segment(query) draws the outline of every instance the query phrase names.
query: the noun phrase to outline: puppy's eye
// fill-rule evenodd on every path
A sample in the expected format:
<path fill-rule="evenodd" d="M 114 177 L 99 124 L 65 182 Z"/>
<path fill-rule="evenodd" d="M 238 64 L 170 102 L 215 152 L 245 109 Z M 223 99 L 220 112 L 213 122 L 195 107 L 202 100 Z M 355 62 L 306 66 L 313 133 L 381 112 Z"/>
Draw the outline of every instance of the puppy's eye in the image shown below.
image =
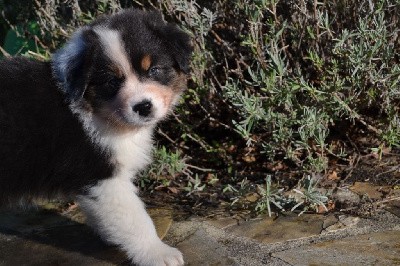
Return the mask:
<path fill-rule="evenodd" d="M 151 77 L 157 77 L 161 72 L 161 68 L 156 66 L 151 67 L 148 71 L 148 75 Z"/>
<path fill-rule="evenodd" d="M 118 87 L 123 83 L 124 79 L 125 78 L 114 76 L 112 76 L 107 82 L 108 85 L 112 87 Z"/>

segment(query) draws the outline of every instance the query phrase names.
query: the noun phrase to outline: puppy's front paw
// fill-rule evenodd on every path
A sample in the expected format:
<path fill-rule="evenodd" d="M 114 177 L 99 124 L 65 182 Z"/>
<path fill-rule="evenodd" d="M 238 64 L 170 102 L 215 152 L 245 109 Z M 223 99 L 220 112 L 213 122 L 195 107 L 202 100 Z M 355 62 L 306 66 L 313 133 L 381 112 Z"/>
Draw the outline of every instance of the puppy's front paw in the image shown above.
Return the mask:
<path fill-rule="evenodd" d="M 160 243 L 151 247 L 152 248 L 145 253 L 147 254 L 140 254 L 141 257 L 136 257 L 137 261 L 135 261 L 138 265 L 145 266 L 180 266 L 184 265 L 184 262 L 182 254 L 178 249 L 171 247 L 167 245 L 162 242 Z"/>

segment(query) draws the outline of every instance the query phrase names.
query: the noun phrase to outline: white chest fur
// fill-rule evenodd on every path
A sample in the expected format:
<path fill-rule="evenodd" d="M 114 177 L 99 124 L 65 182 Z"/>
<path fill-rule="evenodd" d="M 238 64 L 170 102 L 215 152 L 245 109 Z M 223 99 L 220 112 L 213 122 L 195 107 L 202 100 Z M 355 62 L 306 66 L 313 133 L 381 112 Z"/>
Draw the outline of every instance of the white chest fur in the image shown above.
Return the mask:
<path fill-rule="evenodd" d="M 87 134 L 95 145 L 105 152 L 110 152 L 111 158 L 111 162 L 117 166 L 114 175 L 117 178 L 130 179 L 134 178 L 135 174 L 146 167 L 151 162 L 152 146 L 152 138 L 153 126 L 143 127 L 129 132 L 117 133 L 110 130 L 106 124 L 99 120 L 96 116 L 91 113 L 87 112 L 81 107 L 81 103 L 77 102 L 70 105 L 70 109 L 80 120 Z"/>
<path fill-rule="evenodd" d="M 109 135 L 103 136 L 98 139 L 98 143 L 103 147 L 108 147 L 111 152 L 111 161 L 117 165 L 117 171 L 116 176 L 125 178 L 127 174 L 132 178 L 134 174 L 141 170 L 151 162 L 152 142 L 152 128 L 143 128 L 132 132 L 116 135 Z"/>

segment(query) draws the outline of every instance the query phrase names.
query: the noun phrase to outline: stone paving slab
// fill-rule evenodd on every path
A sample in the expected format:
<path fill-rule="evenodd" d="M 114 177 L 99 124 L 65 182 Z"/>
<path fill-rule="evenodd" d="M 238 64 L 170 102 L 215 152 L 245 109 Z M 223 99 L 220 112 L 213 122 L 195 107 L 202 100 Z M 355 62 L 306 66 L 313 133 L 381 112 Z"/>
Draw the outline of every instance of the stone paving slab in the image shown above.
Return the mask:
<path fill-rule="evenodd" d="M 222 245 L 214 238 L 208 234 L 203 228 L 199 228 L 195 233 L 177 245 L 177 248 L 183 251 L 186 259 L 187 265 L 206 265 L 204 264 L 213 265 L 240 265 L 237 260 L 233 259 L 229 254 L 226 248 Z"/>
<path fill-rule="evenodd" d="M 281 216 L 275 219 L 267 217 L 264 217 L 250 221 L 234 225 L 226 228 L 226 232 L 240 236 L 248 237 L 255 240 L 260 243 L 270 243 L 279 242 L 287 240 L 316 235 L 320 234 L 323 229 L 323 224 L 326 217 L 319 215 L 305 215 L 301 216 L 293 215 Z"/>
<path fill-rule="evenodd" d="M 188 265 L 321 265 L 361 265 L 376 265 L 372 261 L 381 261 L 385 263 L 380 265 L 396 265 L 396 256 L 399 257 L 400 239 L 400 219 L 391 213 L 385 212 L 376 217 L 364 218 L 342 215 L 334 216 L 330 215 L 317 217 L 313 215 L 304 217 L 288 216 L 281 220 L 267 218 L 244 222 L 236 221 L 232 218 L 226 218 L 209 221 L 198 219 L 173 224 L 166 240 L 173 244 L 177 244 L 183 253 Z M 364 261 L 368 264 L 362 264 L 364 260 L 354 261 L 353 256 L 363 257 L 363 253 L 368 251 L 372 244 L 377 248 L 384 248 L 386 253 L 378 250 L 374 253 L 369 253 L 369 258 Z M 377 232 L 387 233 L 387 244 L 382 240 L 374 240 Z M 277 233 L 265 233 L 274 236 L 265 240 L 265 236 L 260 237 L 260 232 L 268 232 L 277 230 Z M 342 245 L 343 249 L 335 248 L 342 239 L 349 239 L 345 250 L 346 243 Z M 313 264 L 312 256 L 326 258 L 319 263 Z M 358 246 L 352 245 L 352 241 L 357 241 L 358 237 L 366 240 Z M 310 250 L 310 257 L 300 256 L 306 250 Z M 337 257 L 341 257 L 342 261 L 338 264 Z M 382 260 L 380 256 L 386 256 L 387 260 Z M 312 254 L 313 249 L 320 251 Z M 294 260 L 299 257 L 299 261 Z"/>
<path fill-rule="evenodd" d="M 273 257 L 278 258 L 292 265 L 366 265 L 400 265 L 400 231 L 386 231 L 355 236 L 343 239 L 328 241 L 271 254 Z"/>
<path fill-rule="evenodd" d="M 386 206 L 386 210 L 387 210 L 393 214 L 399 217 L 400 217 L 400 200 L 395 201 L 389 202 L 390 203 Z"/>

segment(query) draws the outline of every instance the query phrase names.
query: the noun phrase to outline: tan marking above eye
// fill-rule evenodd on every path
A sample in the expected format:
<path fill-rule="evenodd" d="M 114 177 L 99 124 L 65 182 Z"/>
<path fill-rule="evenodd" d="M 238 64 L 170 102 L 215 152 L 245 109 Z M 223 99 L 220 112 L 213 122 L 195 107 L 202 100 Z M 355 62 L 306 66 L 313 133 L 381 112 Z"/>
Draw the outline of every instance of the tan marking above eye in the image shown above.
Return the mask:
<path fill-rule="evenodd" d="M 108 66 L 110 67 L 109 68 L 116 77 L 121 78 L 124 76 L 123 70 L 119 67 L 113 64 Z"/>
<path fill-rule="evenodd" d="M 150 68 L 152 61 L 151 63 L 151 59 L 150 55 L 147 54 L 143 56 L 141 60 L 141 68 L 145 71 L 146 71 Z"/>

